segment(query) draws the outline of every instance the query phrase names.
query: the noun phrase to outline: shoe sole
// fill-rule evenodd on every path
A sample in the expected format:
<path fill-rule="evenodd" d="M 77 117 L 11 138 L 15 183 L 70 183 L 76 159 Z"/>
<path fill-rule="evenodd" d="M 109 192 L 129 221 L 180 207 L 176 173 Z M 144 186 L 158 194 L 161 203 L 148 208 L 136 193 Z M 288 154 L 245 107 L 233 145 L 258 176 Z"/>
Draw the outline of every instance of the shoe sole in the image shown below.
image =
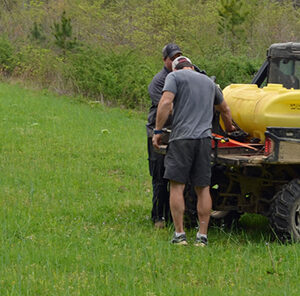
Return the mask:
<path fill-rule="evenodd" d="M 194 245 L 198 247 L 207 247 L 207 245 L 203 243 L 195 243 Z"/>
<path fill-rule="evenodd" d="M 171 243 L 174 245 L 187 245 L 189 244 L 185 241 L 180 241 L 182 242 Z"/>

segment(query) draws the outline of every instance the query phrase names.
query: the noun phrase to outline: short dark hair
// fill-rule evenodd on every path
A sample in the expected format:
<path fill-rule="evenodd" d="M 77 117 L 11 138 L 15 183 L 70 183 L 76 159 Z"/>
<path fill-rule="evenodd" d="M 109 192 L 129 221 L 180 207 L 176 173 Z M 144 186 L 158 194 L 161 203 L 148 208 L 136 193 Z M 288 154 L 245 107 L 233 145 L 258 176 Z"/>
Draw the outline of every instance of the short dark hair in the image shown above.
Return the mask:
<path fill-rule="evenodd" d="M 191 67 L 192 69 L 193 65 L 187 61 L 184 62 L 182 62 L 176 65 L 175 69 L 178 70 L 180 70 L 184 68 L 185 67 Z"/>

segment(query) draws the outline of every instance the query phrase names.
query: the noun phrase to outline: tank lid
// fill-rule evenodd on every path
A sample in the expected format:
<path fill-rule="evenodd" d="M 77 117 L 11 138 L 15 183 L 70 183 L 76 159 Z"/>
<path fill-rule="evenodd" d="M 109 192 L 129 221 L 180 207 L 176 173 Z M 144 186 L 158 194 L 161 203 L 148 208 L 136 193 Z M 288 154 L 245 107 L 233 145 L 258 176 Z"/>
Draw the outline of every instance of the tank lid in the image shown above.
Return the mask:
<path fill-rule="evenodd" d="M 276 43 L 271 45 L 268 50 L 267 53 L 268 58 L 272 58 L 279 57 L 288 58 L 288 57 L 292 58 L 294 57 L 298 59 L 299 57 L 300 59 L 300 43 L 290 42 L 286 43 Z"/>

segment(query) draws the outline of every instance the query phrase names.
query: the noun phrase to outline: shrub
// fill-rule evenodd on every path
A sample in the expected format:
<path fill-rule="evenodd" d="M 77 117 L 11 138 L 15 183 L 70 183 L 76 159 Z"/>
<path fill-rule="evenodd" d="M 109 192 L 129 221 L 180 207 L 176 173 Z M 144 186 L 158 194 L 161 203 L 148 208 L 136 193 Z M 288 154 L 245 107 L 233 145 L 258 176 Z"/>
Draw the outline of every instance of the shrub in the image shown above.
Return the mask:
<path fill-rule="evenodd" d="M 209 76 L 216 76 L 217 82 L 223 88 L 228 85 L 232 83 L 250 83 L 254 75 L 258 70 L 263 62 L 263 60 L 257 59 L 250 59 L 246 56 L 242 55 L 238 56 L 233 55 L 229 52 L 224 52 L 226 53 L 221 53 L 213 58 L 203 58 L 203 57 L 196 59 L 196 63 L 201 67 L 199 68 L 205 69 Z"/>
<path fill-rule="evenodd" d="M 154 64 L 132 51 L 126 51 L 118 53 L 105 51 L 99 48 L 94 49 L 85 47 L 81 47 L 75 54 L 69 53 L 66 60 L 65 78 L 73 83 L 73 90 L 77 93 L 92 97 L 101 98 L 114 104 L 121 105 L 128 108 L 144 108 L 147 104 L 148 100 L 147 87 L 155 72 L 154 68 Z"/>
<path fill-rule="evenodd" d="M 51 50 L 33 46 L 29 45 L 24 45 L 26 46 L 21 47 L 19 51 L 16 55 L 17 63 L 17 67 L 15 68 L 14 75 L 22 78 L 26 81 L 33 81 L 43 87 L 48 87 L 53 83 L 54 83 L 59 71 L 58 65 L 59 61 L 56 57 Z"/>
<path fill-rule="evenodd" d="M 11 73 L 14 68 L 15 64 L 14 55 L 14 51 L 13 47 L 10 42 L 6 37 L 2 36 L 0 36 L 0 74 L 2 74 L 7 75 Z"/>

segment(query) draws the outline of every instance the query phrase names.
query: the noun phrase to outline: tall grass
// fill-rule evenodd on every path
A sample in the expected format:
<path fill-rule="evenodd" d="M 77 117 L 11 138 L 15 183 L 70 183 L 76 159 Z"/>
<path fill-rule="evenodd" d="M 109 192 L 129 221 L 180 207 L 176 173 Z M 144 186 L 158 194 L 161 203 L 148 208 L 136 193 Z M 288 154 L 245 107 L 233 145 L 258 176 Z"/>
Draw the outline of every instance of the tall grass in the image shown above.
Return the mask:
<path fill-rule="evenodd" d="M 147 168 L 145 122 L 147 117 L 143 114 L 112 108 L 107 108 L 95 102 L 83 103 L 78 99 L 54 96 L 45 92 L 34 92 L 17 87 L 0 84 L 0 253 L 0 295 L 299 295 L 300 245 L 283 245 L 269 239 L 270 233 L 264 219 L 249 215 L 242 218 L 242 229 L 228 230 L 213 228 L 209 230 L 210 246 L 205 249 L 196 248 L 191 243 L 187 248 L 169 245 L 173 229 L 155 230 L 150 220 L 151 198 L 151 184 Z M 193 241 L 196 230 L 192 229 L 187 232 L 189 242 Z"/>

